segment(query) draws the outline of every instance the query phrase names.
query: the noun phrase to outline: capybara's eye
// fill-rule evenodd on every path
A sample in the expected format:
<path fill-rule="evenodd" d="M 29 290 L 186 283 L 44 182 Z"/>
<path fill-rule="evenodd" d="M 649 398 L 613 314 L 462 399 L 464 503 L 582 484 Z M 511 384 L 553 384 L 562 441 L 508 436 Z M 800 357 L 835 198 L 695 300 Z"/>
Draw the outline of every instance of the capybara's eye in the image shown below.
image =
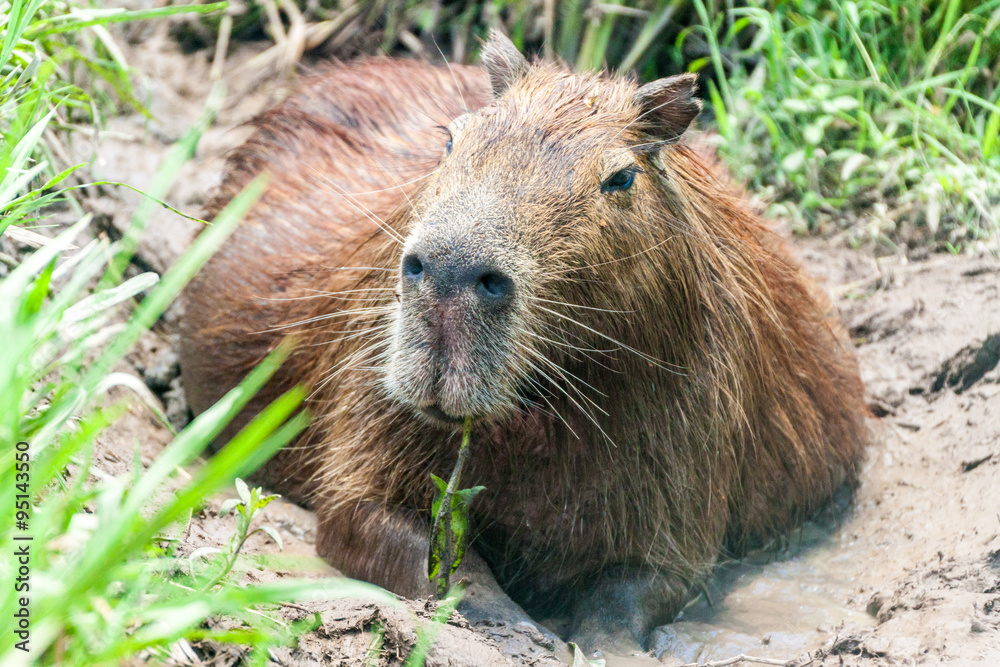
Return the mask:
<path fill-rule="evenodd" d="M 601 188 L 602 193 L 608 193 L 627 190 L 633 185 L 635 174 L 637 170 L 633 167 L 629 167 L 615 173 L 603 182 Z"/>
<path fill-rule="evenodd" d="M 437 125 L 437 129 L 443 132 L 447 137 L 445 144 L 445 155 L 449 155 L 452 151 L 453 145 L 453 136 L 452 132 L 450 128 L 442 125 Z"/>

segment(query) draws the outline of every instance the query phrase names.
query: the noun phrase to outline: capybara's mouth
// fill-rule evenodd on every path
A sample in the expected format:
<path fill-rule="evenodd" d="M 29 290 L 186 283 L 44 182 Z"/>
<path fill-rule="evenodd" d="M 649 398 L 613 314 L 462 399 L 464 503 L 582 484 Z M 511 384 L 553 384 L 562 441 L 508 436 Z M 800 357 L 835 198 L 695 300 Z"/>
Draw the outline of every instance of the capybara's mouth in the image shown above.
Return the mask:
<path fill-rule="evenodd" d="M 392 397 L 434 426 L 450 428 L 463 425 L 467 416 L 477 421 L 501 418 L 513 408 L 515 396 L 509 385 L 516 381 L 517 368 L 511 368 L 507 348 L 513 346 L 499 325 L 491 329 L 476 323 L 462 322 L 445 331 L 426 322 L 419 308 L 413 307 L 414 313 L 405 313 L 405 300 L 393 336 L 384 378 L 385 386 Z"/>
<path fill-rule="evenodd" d="M 465 421 L 465 416 L 453 416 L 443 411 L 437 403 L 432 405 L 420 408 L 420 411 L 426 416 L 435 421 L 442 422 L 451 425 L 463 425 Z"/>

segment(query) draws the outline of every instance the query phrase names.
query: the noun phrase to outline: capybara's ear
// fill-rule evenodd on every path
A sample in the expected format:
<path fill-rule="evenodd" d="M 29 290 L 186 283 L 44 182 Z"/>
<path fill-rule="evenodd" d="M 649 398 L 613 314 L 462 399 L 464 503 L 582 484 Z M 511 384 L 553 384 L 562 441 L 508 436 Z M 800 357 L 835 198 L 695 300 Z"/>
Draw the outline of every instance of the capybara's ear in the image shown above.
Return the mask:
<path fill-rule="evenodd" d="M 506 35 L 494 28 L 489 31 L 489 37 L 481 52 L 481 62 L 488 74 L 494 96 L 498 98 L 515 82 L 526 74 L 529 68 L 528 62 Z"/>
<path fill-rule="evenodd" d="M 689 73 L 660 79 L 641 86 L 635 94 L 635 100 L 641 111 L 640 119 L 635 124 L 642 130 L 658 141 L 668 143 L 676 141 L 684 132 L 701 110 L 701 100 L 693 97 L 696 90 L 697 75 Z"/>

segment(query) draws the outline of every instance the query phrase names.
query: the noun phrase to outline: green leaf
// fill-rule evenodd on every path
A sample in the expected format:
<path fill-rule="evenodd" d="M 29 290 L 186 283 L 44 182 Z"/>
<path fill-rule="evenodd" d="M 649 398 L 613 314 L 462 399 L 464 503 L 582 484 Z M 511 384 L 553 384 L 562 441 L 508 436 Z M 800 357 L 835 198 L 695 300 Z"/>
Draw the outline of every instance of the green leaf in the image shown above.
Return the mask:
<path fill-rule="evenodd" d="M 726 140 L 733 140 L 733 128 L 729 121 L 727 107 L 719 91 L 714 82 L 710 80 L 708 84 L 709 95 L 719 128 L 719 132 Z"/>
<path fill-rule="evenodd" d="M 271 495 L 262 496 L 255 502 L 254 507 L 255 512 L 263 509 L 264 508 L 276 499 L 280 498 L 280 494 L 269 494 Z M 256 489 L 259 493 L 263 490 L 259 489 Z"/>
<path fill-rule="evenodd" d="M 785 157 L 781 162 L 781 166 L 784 171 L 793 173 L 797 172 L 801 169 L 805 162 L 806 155 L 804 149 L 799 149 Z"/>
<path fill-rule="evenodd" d="M 467 489 L 457 490 L 452 498 L 450 522 L 438 524 L 436 532 L 432 537 L 432 544 L 429 567 L 430 579 L 434 580 L 441 570 L 442 560 L 446 553 L 447 537 L 447 531 L 451 531 L 453 550 L 453 559 L 448 574 L 454 574 L 463 559 L 466 547 L 468 523 L 468 508 L 474 497 L 486 487 L 478 486 Z M 439 492 L 433 504 L 434 517 L 438 515 L 447 485 L 442 479 L 432 475 Z"/>
<path fill-rule="evenodd" d="M 46 296 L 47 297 L 52 275 L 55 268 L 55 259 L 53 259 L 42 272 L 35 281 L 26 299 L 22 300 L 21 309 L 18 319 L 23 324 L 39 312 Z"/>
<path fill-rule="evenodd" d="M 831 114 L 848 111 L 858 108 L 860 104 L 859 100 L 854 97 L 848 96 L 841 96 L 828 100 L 824 101 L 820 104 L 823 111 Z"/>
<path fill-rule="evenodd" d="M 988 160 L 998 154 L 998 142 L 1000 142 L 1000 112 L 993 112 L 990 117 L 985 126 L 983 134 L 983 145 L 982 150 L 984 159 Z"/>
<path fill-rule="evenodd" d="M 856 169 L 869 159 L 865 154 L 855 152 L 844 160 L 841 171 L 841 180 L 847 182 Z"/>
<path fill-rule="evenodd" d="M 283 550 L 283 543 L 281 538 L 277 531 L 273 527 L 269 526 L 262 526 L 257 530 L 259 530 L 270 536 L 273 541 L 277 544 L 279 550 Z"/>
<path fill-rule="evenodd" d="M 646 20 L 638 36 L 633 43 L 632 47 L 622 61 L 619 67 L 619 71 L 627 71 L 635 66 L 653 43 L 658 35 L 671 20 L 678 6 L 684 0 L 674 0 L 669 4 L 664 3 L 653 16 Z"/>
<path fill-rule="evenodd" d="M 231 498 L 224 501 L 221 506 L 218 512 L 218 516 L 223 516 L 227 515 L 231 512 L 238 506 L 243 502 L 236 498 Z"/>
<path fill-rule="evenodd" d="M 824 134 L 824 124 L 816 122 L 809 125 L 803 130 L 803 138 L 810 144 L 817 145 L 822 141 Z"/>
<path fill-rule="evenodd" d="M 31 40 L 55 34 L 74 32 L 90 26 L 101 26 L 116 23 L 153 19 L 180 14 L 193 13 L 202 14 L 222 10 L 228 7 L 228 2 L 218 2 L 204 5 L 197 4 L 174 6 L 145 10 L 130 11 L 118 8 L 112 10 L 94 18 L 81 20 L 68 20 L 65 15 L 58 16 L 40 22 L 25 34 L 25 38 Z M 66 21 L 50 28 L 45 26 L 54 24 L 60 21 Z M 97 13 L 92 9 L 91 14 Z"/>
<path fill-rule="evenodd" d="M 487 487 L 479 485 L 471 488 L 459 490 L 455 494 L 467 505 L 473 500 L 475 496 Z"/>
<path fill-rule="evenodd" d="M 782 107 L 794 113 L 807 113 L 812 110 L 812 106 L 807 101 L 796 98 L 788 98 L 781 101 L 781 107 Z"/>
<path fill-rule="evenodd" d="M 250 491 L 246 483 L 241 478 L 236 478 L 234 482 L 237 491 L 244 505 L 251 505 L 251 498 Z"/>

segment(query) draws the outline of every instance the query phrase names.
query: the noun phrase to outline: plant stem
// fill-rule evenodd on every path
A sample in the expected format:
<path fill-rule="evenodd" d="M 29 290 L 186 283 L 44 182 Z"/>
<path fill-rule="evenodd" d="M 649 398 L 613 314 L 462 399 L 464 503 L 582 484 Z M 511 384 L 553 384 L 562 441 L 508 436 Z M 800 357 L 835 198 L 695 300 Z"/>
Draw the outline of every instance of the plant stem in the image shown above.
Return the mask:
<path fill-rule="evenodd" d="M 443 521 L 447 521 L 447 528 L 445 532 L 445 549 L 441 556 L 441 565 L 434 583 L 438 596 L 444 598 L 450 586 L 450 576 L 455 558 L 455 548 L 453 532 L 451 528 L 452 500 L 459 483 L 461 471 L 469 455 L 469 445 L 471 430 L 471 416 L 466 416 L 462 440 L 456 463 L 432 526 L 431 536 L 438 535 L 439 527 Z"/>

